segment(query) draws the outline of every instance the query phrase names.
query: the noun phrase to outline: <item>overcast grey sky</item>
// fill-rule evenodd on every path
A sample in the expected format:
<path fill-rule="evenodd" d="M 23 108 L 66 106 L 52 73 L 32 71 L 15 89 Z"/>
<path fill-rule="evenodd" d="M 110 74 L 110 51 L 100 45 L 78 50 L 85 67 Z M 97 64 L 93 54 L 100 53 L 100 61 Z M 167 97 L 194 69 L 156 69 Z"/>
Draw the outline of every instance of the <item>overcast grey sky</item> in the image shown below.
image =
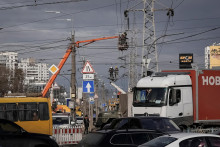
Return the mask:
<path fill-rule="evenodd" d="M 64 0 L 30 0 L 0 0 L 0 28 L 4 28 L 0 32 L 0 51 L 17 51 L 20 57 L 32 57 L 38 59 L 39 62 L 45 62 L 50 65 L 54 64 L 57 65 L 64 54 L 70 42 L 68 39 L 71 35 L 72 27 L 75 31 L 75 36 L 77 41 L 81 40 L 97 38 L 117 35 L 125 30 L 124 11 L 140 3 L 136 8 L 143 8 L 142 0 Z M 166 11 L 155 11 L 156 38 L 158 38 L 165 34 L 184 33 L 180 35 L 170 36 L 158 40 L 158 43 L 165 42 L 165 43 L 158 45 L 159 65 L 159 69 L 174 69 L 178 68 L 178 57 L 179 53 L 193 53 L 195 62 L 202 68 L 204 68 L 204 48 L 215 43 L 219 43 L 219 39 L 220 29 L 212 30 L 212 29 L 220 27 L 220 0 L 155 0 L 155 9 L 174 8 L 174 16 L 169 18 Z M 77 85 L 81 87 L 82 79 L 81 80 L 82 57 L 90 61 L 99 78 L 105 82 L 106 86 L 113 90 L 115 89 L 111 87 L 107 78 L 109 75 L 108 71 L 109 67 L 116 66 L 120 67 L 125 63 L 118 58 L 126 55 L 128 63 L 130 49 L 120 53 L 117 48 L 117 39 L 94 42 L 93 44 L 77 49 Z M 141 12 L 137 12 L 134 19 L 134 14 L 129 15 L 131 25 L 135 22 L 134 28 L 137 30 L 137 38 L 141 43 L 143 16 Z M 119 68 L 120 79 L 116 83 L 127 92 L 128 66 L 125 68 Z M 65 74 L 66 78 L 70 78 L 70 58 L 62 69 L 61 74 Z M 58 75 L 58 84 L 68 86 L 68 81 Z M 140 67 L 141 54 L 138 54 L 137 61 Z M 52 13 L 46 13 L 46 11 L 60 11 L 60 14 Z M 74 21 L 67 21 L 63 19 L 70 19 Z M 137 51 L 141 53 L 141 46 Z"/>

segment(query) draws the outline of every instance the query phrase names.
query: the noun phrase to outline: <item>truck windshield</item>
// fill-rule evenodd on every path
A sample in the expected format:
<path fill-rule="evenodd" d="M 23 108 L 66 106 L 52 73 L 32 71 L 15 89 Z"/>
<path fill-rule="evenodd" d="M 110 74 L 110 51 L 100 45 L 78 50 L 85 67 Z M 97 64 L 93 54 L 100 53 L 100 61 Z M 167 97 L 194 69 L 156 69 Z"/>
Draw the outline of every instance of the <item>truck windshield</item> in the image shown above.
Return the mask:
<path fill-rule="evenodd" d="M 134 94 L 133 105 L 136 106 L 161 106 L 165 104 L 166 104 L 166 94 L 167 88 L 136 88 Z"/>

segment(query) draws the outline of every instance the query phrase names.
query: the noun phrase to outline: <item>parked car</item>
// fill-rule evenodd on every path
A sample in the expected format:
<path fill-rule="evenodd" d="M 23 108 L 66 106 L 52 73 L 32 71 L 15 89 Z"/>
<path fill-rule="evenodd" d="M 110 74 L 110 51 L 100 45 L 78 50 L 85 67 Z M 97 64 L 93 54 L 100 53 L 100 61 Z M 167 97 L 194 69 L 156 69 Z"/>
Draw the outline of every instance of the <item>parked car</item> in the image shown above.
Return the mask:
<path fill-rule="evenodd" d="M 43 134 L 30 133 L 24 130 L 23 128 L 11 121 L 3 119 L 0 119 L 0 147 L 58 147 L 58 145 L 55 140 L 51 136 Z"/>
<path fill-rule="evenodd" d="M 65 127 L 72 126 L 70 125 L 74 124 L 72 121 L 72 116 L 71 118 L 70 113 L 54 113 L 53 115 L 52 113 L 53 125 L 53 126 L 62 128 Z"/>
<path fill-rule="evenodd" d="M 105 112 L 101 112 L 98 114 L 98 118 L 96 123 L 94 120 L 95 124 L 95 127 L 101 129 L 107 124 L 111 123 L 112 121 L 113 120 L 117 118 L 120 118 L 120 115 L 118 111 L 114 110 L 112 111 Z"/>
<path fill-rule="evenodd" d="M 141 116 L 143 117 L 134 117 L 120 118 L 114 119 L 111 123 L 106 126 L 103 127 L 103 129 L 114 129 L 118 130 L 125 129 L 139 129 L 156 130 L 161 132 L 174 133 L 181 132 L 180 128 L 169 118 L 163 117 L 148 117 Z"/>
<path fill-rule="evenodd" d="M 119 146 L 128 147 L 135 147 L 148 141 L 159 136 L 163 135 L 163 133 L 149 130 L 141 129 L 131 129 L 127 130 L 102 130 L 94 132 L 88 134 L 78 143 L 77 147 L 115 147 L 113 146 L 121 147 Z"/>
<path fill-rule="evenodd" d="M 161 136 L 150 141 L 139 146 L 140 147 L 220 147 L 220 136 L 211 134 L 199 133 L 176 133 L 178 134 L 174 134 Z"/>

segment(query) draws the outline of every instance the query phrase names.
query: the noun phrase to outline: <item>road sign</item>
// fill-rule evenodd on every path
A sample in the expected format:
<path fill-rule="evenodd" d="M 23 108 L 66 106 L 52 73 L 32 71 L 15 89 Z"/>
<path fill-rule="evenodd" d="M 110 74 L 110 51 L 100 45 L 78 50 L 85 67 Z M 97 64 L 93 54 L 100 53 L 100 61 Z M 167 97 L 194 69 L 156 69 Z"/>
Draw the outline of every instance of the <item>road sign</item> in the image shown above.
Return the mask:
<path fill-rule="evenodd" d="M 94 104 L 94 101 L 90 101 L 90 104 Z"/>
<path fill-rule="evenodd" d="M 94 81 L 90 80 L 92 81 L 83 81 L 83 91 L 84 93 L 88 93 L 92 92 L 93 94 L 94 90 Z"/>
<path fill-rule="evenodd" d="M 54 74 L 58 71 L 58 67 L 57 66 L 53 64 L 49 69 L 49 71 L 53 74 Z"/>
<path fill-rule="evenodd" d="M 83 74 L 83 80 L 94 80 L 94 74 Z"/>
<path fill-rule="evenodd" d="M 96 94 L 95 93 L 94 99 L 98 99 L 98 95 Z"/>
<path fill-rule="evenodd" d="M 93 101 L 95 100 L 93 99 L 95 98 L 91 97 L 89 98 L 90 102 Z"/>
<path fill-rule="evenodd" d="M 89 61 L 87 61 L 84 66 L 82 72 L 83 74 L 94 73 L 95 73 L 95 72 L 91 65 Z"/>

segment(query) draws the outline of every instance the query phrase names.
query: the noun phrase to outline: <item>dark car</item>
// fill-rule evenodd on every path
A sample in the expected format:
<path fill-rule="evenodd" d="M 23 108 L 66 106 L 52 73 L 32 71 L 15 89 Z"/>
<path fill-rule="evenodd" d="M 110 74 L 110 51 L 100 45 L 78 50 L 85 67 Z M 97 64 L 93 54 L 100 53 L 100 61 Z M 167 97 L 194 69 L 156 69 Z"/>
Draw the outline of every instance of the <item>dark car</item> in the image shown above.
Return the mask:
<path fill-rule="evenodd" d="M 179 127 L 169 118 L 163 117 L 148 117 L 150 116 L 144 117 L 144 116 L 142 117 L 131 117 L 114 119 L 109 125 L 102 128 L 105 129 L 114 129 L 118 130 L 123 129 L 140 129 L 155 130 L 160 132 L 169 133 L 176 133 L 181 131 Z"/>
<path fill-rule="evenodd" d="M 43 134 L 31 133 L 30 133 L 26 131 L 18 125 L 13 122 L 4 119 L 0 119 L 0 147 L 58 147 L 58 145 L 55 140 L 53 140 L 51 136 Z"/>
<path fill-rule="evenodd" d="M 128 147 L 136 147 L 139 145 L 149 141 L 159 136 L 163 135 L 163 133 L 155 131 L 142 129 L 130 129 L 126 130 L 102 130 L 90 133 L 87 135 L 81 140 L 77 146 L 78 147 L 115 147 L 113 146 L 121 147 L 119 146 Z"/>

